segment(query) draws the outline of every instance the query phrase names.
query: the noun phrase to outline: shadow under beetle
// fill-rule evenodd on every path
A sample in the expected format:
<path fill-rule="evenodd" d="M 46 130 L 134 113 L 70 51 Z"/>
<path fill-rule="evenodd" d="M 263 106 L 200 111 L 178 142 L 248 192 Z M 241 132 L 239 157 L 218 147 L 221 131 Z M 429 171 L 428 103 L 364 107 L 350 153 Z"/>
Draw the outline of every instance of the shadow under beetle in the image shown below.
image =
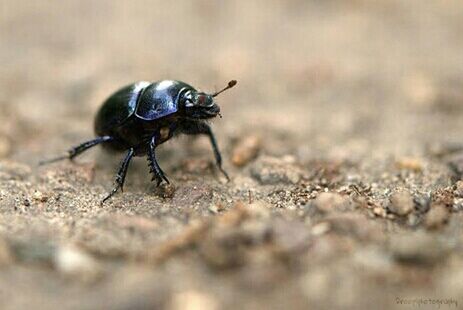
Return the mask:
<path fill-rule="evenodd" d="M 228 175 L 222 167 L 222 158 L 213 133 L 206 120 L 220 115 L 220 107 L 215 103 L 213 98 L 226 90 L 235 86 L 237 82 L 233 80 L 223 89 L 213 94 L 208 94 L 199 91 L 184 82 L 171 80 L 163 80 L 154 83 L 142 81 L 124 87 L 112 94 L 102 105 L 95 118 L 95 131 L 97 138 L 80 144 L 68 150 L 67 154 L 41 163 L 41 164 L 54 162 L 65 159 L 73 159 L 80 154 L 94 146 L 101 144 L 106 148 L 113 150 L 126 152 L 116 175 L 114 189 L 102 200 L 102 204 L 116 193 L 119 189 L 123 190 L 123 186 L 130 161 L 135 156 L 147 156 L 151 173 L 158 186 L 164 181 L 170 183 L 157 162 L 155 152 L 156 147 L 176 135 L 181 133 L 189 135 L 204 134 L 209 137 L 214 153 L 217 166 L 229 181 Z"/>

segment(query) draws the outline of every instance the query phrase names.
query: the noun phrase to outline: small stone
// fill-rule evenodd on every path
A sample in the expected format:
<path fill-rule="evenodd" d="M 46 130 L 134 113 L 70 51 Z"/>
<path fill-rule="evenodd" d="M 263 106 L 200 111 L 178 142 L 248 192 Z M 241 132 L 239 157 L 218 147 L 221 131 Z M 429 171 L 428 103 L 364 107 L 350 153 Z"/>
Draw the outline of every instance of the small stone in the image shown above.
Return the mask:
<path fill-rule="evenodd" d="M 387 216 L 387 213 L 385 209 L 381 207 L 374 207 L 373 209 L 373 213 L 377 216 L 384 218 L 388 217 Z"/>
<path fill-rule="evenodd" d="M 279 183 L 288 184 L 294 184 L 298 183 L 301 179 L 303 175 L 302 170 L 298 166 L 294 164 L 293 160 L 284 157 L 282 158 L 271 157 L 267 156 L 263 156 L 256 161 L 251 168 L 251 176 L 264 185 L 279 184 Z"/>
<path fill-rule="evenodd" d="M 390 203 L 388 206 L 389 211 L 400 216 L 404 216 L 412 212 L 414 208 L 414 203 L 412 195 L 409 192 L 405 191 L 398 191 L 394 193 L 393 193 L 390 198 Z"/>
<path fill-rule="evenodd" d="M 68 276 L 80 278 L 84 280 L 93 280 L 101 274 L 101 270 L 100 266 L 96 260 L 91 256 L 76 246 L 72 245 L 66 245 L 58 248 L 56 254 L 54 258 L 54 264 L 57 269 L 64 274 Z"/>
<path fill-rule="evenodd" d="M 455 191 L 454 193 L 459 197 L 463 198 L 463 181 L 458 181 L 457 183 L 456 181 L 455 187 Z"/>
<path fill-rule="evenodd" d="M 45 202 L 49 199 L 48 195 L 45 194 L 40 191 L 36 190 L 33 194 L 33 199 L 39 202 Z"/>
<path fill-rule="evenodd" d="M 320 193 L 317 198 L 313 201 L 315 207 L 322 212 L 340 212 L 349 211 L 353 209 L 353 205 L 349 198 L 336 193 L 328 192 Z"/>
<path fill-rule="evenodd" d="M 323 222 L 322 222 L 313 226 L 311 230 L 311 234 L 314 236 L 318 236 L 322 235 L 326 233 L 330 230 L 330 226 L 329 223 Z"/>
<path fill-rule="evenodd" d="M 261 147 L 261 137 L 254 135 L 249 135 L 240 140 L 236 145 L 232 153 L 232 163 L 236 166 L 240 167 L 245 165 L 257 157 Z"/>
<path fill-rule="evenodd" d="M 421 172 L 423 169 L 423 165 L 420 159 L 416 158 L 402 158 L 396 161 L 396 165 L 399 169 L 412 170 L 410 171 Z"/>
<path fill-rule="evenodd" d="M 434 264 L 446 258 L 451 249 L 451 244 L 446 242 L 445 239 L 439 237 L 431 234 L 419 231 L 420 232 L 409 233 L 402 235 L 392 236 L 390 244 L 390 249 L 393 256 L 398 262 L 417 264 Z"/>
<path fill-rule="evenodd" d="M 162 198 L 166 198 L 167 199 L 173 198 L 176 190 L 175 186 L 171 184 L 162 183 L 159 187 L 160 192 L 159 193 Z"/>
<path fill-rule="evenodd" d="M 342 236 L 350 236 L 362 241 L 369 241 L 380 242 L 384 240 L 384 228 L 379 221 L 373 221 L 365 216 L 360 214 L 356 214 L 352 212 L 346 212 L 344 213 L 333 213 L 326 216 L 325 221 L 330 226 L 330 231 Z"/>
<path fill-rule="evenodd" d="M 225 209 L 224 205 L 223 205 L 219 203 L 217 204 L 213 204 L 208 207 L 210 208 L 208 208 L 211 213 L 216 214 L 220 212 L 225 210 Z"/>
<path fill-rule="evenodd" d="M 377 274 L 381 274 L 386 275 L 391 272 L 393 265 L 391 256 L 387 253 L 384 252 L 381 248 L 377 247 L 363 247 L 354 253 L 354 261 L 362 267 L 362 268 Z"/>
<path fill-rule="evenodd" d="M 203 293 L 198 291 L 193 291 L 192 290 L 178 293 L 173 295 L 168 309 L 175 310 L 215 310 L 220 308 L 217 301 L 212 295 Z"/>
<path fill-rule="evenodd" d="M 427 213 L 424 221 L 424 225 L 429 229 L 437 229 L 441 227 L 445 224 L 446 224 L 449 218 L 449 213 L 447 209 L 444 205 L 440 204 L 433 204 L 430 209 L 428 213 Z"/>

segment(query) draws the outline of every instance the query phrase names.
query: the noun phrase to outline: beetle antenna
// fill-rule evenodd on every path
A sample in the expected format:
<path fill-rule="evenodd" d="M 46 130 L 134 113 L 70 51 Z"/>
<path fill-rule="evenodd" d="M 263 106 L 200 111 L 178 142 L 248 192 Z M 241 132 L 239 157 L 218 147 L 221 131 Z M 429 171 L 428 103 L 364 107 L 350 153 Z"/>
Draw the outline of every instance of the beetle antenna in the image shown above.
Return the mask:
<path fill-rule="evenodd" d="M 213 95 L 212 93 L 212 97 L 215 97 L 221 93 L 233 87 L 237 84 L 237 81 L 235 80 L 231 80 L 226 87 L 219 91 L 214 93 Z"/>

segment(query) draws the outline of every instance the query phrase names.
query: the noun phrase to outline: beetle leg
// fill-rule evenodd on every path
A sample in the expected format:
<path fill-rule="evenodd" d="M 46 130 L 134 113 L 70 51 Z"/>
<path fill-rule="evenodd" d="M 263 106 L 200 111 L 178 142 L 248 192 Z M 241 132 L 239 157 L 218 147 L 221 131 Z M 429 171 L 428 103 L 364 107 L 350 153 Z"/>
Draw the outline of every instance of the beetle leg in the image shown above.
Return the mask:
<path fill-rule="evenodd" d="M 216 141 L 215 136 L 211 128 L 207 123 L 202 122 L 198 122 L 186 127 L 183 132 L 186 134 L 204 134 L 208 136 L 213 150 L 216 162 L 216 164 L 218 168 L 226 178 L 228 182 L 229 181 L 231 181 L 227 173 L 222 167 L 222 157 Z"/>
<path fill-rule="evenodd" d="M 150 169 L 150 173 L 153 173 L 153 176 L 152 180 L 156 179 L 157 181 L 157 186 L 159 186 L 163 179 L 166 183 L 171 184 L 160 167 L 156 159 L 155 153 L 156 143 L 156 136 L 153 136 L 149 144 L 148 153 L 148 160 Z"/>
<path fill-rule="evenodd" d="M 46 160 L 39 162 L 39 166 L 40 165 L 56 162 L 61 160 L 68 159 L 73 160 L 74 158 L 92 147 L 105 142 L 112 141 L 114 137 L 108 136 L 102 136 L 97 138 L 80 144 L 80 145 L 73 147 L 67 151 L 67 154 L 65 155 L 50 159 L 51 160 Z"/>
<path fill-rule="evenodd" d="M 120 188 L 122 192 L 129 164 L 135 153 L 133 148 L 129 149 L 126 155 L 123 160 L 122 160 L 119 168 L 117 174 L 116 173 L 115 185 L 111 192 L 103 199 L 101 203 L 103 203 L 111 197 L 119 190 Z"/>

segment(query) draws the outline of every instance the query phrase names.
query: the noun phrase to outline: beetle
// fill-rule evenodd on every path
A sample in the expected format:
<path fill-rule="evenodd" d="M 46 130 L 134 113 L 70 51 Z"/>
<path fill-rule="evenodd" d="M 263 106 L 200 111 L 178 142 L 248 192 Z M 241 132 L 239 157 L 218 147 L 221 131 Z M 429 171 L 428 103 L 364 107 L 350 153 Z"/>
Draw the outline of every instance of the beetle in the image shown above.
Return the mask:
<path fill-rule="evenodd" d="M 222 167 L 222 158 L 213 132 L 207 121 L 220 114 L 220 108 L 214 100 L 216 96 L 237 84 L 236 80 L 230 81 L 226 87 L 219 91 L 211 94 L 199 91 L 184 82 L 173 80 L 162 80 L 155 82 L 140 81 L 123 87 L 108 97 L 96 114 L 94 126 L 96 138 L 82 143 L 69 149 L 65 155 L 41 162 L 40 164 L 50 163 L 66 159 L 72 160 L 77 156 L 89 149 L 100 144 L 106 149 L 125 153 L 116 175 L 114 188 L 103 198 L 102 203 L 112 197 L 119 189 L 123 191 L 124 182 L 130 162 L 134 156 L 146 156 L 150 170 L 153 175 L 152 181 L 156 180 L 156 187 L 163 182 L 170 183 L 157 161 L 155 152 L 156 147 L 179 134 L 185 134 L 190 135 L 203 134 L 208 136 L 213 150 L 217 167 L 229 181 L 229 176 Z"/>

